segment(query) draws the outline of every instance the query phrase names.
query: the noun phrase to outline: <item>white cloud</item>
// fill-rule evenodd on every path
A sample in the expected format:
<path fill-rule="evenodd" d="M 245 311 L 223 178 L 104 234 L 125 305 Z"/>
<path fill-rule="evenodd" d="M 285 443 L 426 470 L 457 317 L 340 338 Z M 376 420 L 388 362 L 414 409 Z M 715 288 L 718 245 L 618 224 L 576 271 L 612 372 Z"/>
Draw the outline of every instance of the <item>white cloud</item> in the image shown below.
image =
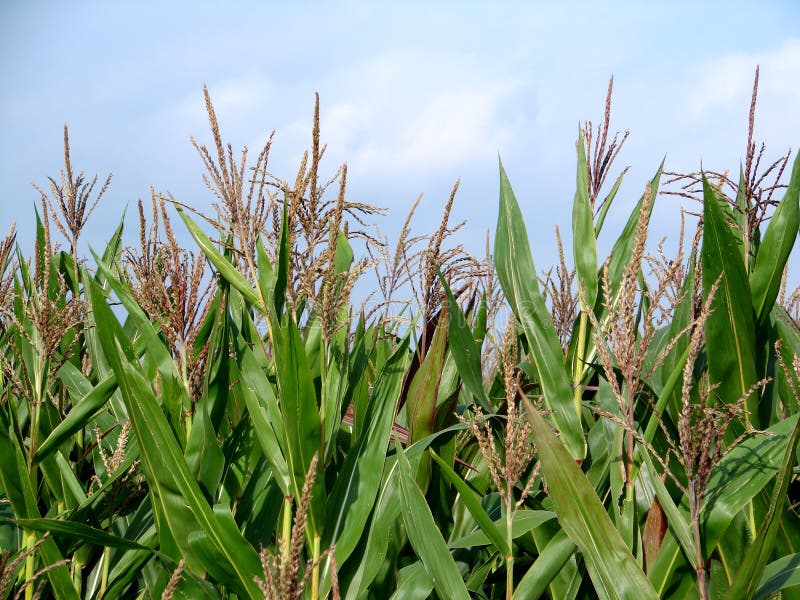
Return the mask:
<path fill-rule="evenodd" d="M 322 136 L 336 157 L 347 160 L 350 168 L 357 173 L 380 177 L 402 176 L 403 172 L 423 173 L 446 168 L 465 167 L 475 160 L 493 160 L 498 150 L 512 139 L 517 112 L 509 107 L 522 86 L 517 83 L 485 72 L 473 61 L 435 53 L 423 57 L 412 51 L 402 53 L 392 52 L 365 61 L 333 74 L 322 88 L 323 106 L 321 118 Z M 325 108 L 325 95 L 344 100 Z"/>
<path fill-rule="evenodd" d="M 785 41 L 777 50 L 750 54 L 742 53 L 731 54 L 705 62 L 697 70 L 695 79 L 700 82 L 690 99 L 690 109 L 695 117 L 717 108 L 738 105 L 745 101 L 751 92 L 755 66 L 760 65 L 759 93 L 761 97 L 773 94 L 786 94 L 800 100 L 800 38 L 793 38 Z"/>
<path fill-rule="evenodd" d="M 321 126 L 324 130 L 325 143 L 332 148 L 345 148 L 357 143 L 356 136 L 364 134 L 375 119 L 373 107 L 351 103 L 340 103 L 323 109 L 321 119 Z"/>
<path fill-rule="evenodd" d="M 378 126 L 387 133 L 385 139 L 376 139 L 367 135 L 355 144 L 352 163 L 357 170 L 371 173 L 403 170 L 424 171 L 465 165 L 476 160 L 493 159 L 500 147 L 510 139 L 512 133 L 500 114 L 511 90 L 501 86 L 482 89 L 456 89 L 432 93 L 414 113 L 398 119 L 392 117 L 398 107 L 386 106 L 385 110 L 372 112 L 381 114 L 386 121 Z"/>
<path fill-rule="evenodd" d="M 520 100 L 526 98 L 525 80 L 496 73 L 494 66 L 484 63 L 480 57 L 439 50 L 391 50 L 342 65 L 311 81 L 285 81 L 268 76 L 266 71 L 256 70 L 226 79 L 207 82 L 225 141 L 258 149 L 273 128 L 276 132 L 275 166 L 279 172 L 296 167 L 296 160 L 310 144 L 314 91 L 320 92 L 322 142 L 327 145 L 328 166 L 346 161 L 352 174 L 364 179 L 402 178 L 412 171 L 418 177 L 448 170 L 456 176 L 464 175 L 476 163 L 493 164 L 499 151 L 507 152 L 518 137 L 526 137 Z M 195 90 L 162 109 L 156 117 L 160 129 L 169 129 L 182 140 L 189 132 L 208 143 L 208 127 L 202 90 Z"/>
<path fill-rule="evenodd" d="M 251 127 L 263 118 L 263 110 L 273 99 L 275 94 L 274 85 L 265 75 L 253 72 L 242 76 L 207 83 L 208 90 L 225 140 L 229 139 L 231 133 L 236 135 L 244 128 Z M 166 105 L 157 116 L 159 124 L 180 131 L 182 137 L 187 132 L 202 138 L 206 137 L 208 118 L 202 88 L 195 90 L 176 101 Z"/>

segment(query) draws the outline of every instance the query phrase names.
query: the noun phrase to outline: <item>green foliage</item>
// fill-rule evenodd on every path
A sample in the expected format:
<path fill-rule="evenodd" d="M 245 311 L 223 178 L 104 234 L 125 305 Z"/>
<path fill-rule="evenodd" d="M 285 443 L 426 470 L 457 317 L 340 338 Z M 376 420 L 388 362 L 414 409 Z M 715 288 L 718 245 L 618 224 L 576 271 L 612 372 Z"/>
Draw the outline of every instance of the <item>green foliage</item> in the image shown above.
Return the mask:
<path fill-rule="evenodd" d="M 198 146 L 220 205 L 210 225 L 172 199 L 155 196 L 150 224 L 140 206 L 140 245 L 123 249 L 121 224 L 103 252 L 83 261 L 76 253 L 81 228 L 68 232 L 69 252 L 57 251 L 50 237 L 50 219 L 86 224 L 44 201 L 31 259 L 26 259 L 11 232 L 0 249 L 0 596 L 79 598 L 556 598 L 796 598 L 800 596 L 800 518 L 797 513 L 797 448 L 800 437 L 798 297 L 782 292 L 783 273 L 795 247 L 800 219 L 800 160 L 796 158 L 781 202 L 759 197 L 744 172 L 733 199 L 723 195 L 724 185 L 701 175 L 703 216 L 692 248 L 671 258 L 645 256 L 646 233 L 663 169 L 659 167 L 601 266 L 596 241 L 623 180 L 619 174 L 602 203 L 595 204 L 609 164 L 586 128 L 580 132 L 572 225 L 575 280 L 562 268 L 560 281 L 538 277 L 522 212 L 502 164 L 493 264 L 480 265 L 457 248 L 446 248 L 447 215 L 426 249 L 412 256 L 402 236 L 389 279 L 403 273 L 425 285 L 408 325 L 391 318 L 393 282 L 382 309 L 370 311 L 349 298 L 367 263 L 356 259 L 362 240 L 349 230 L 348 215 L 371 209 L 345 199 L 346 169 L 338 172 L 339 196 L 329 199 L 319 177 L 319 131 L 292 187 L 270 178 L 263 154 L 250 177 L 224 148 L 208 102 L 218 156 Z M 178 246 L 168 214 L 171 201 L 197 247 L 192 251 Z M 503 302 L 512 310 L 507 324 L 496 315 Z M 768 208 L 772 218 L 761 232 L 759 216 Z"/>

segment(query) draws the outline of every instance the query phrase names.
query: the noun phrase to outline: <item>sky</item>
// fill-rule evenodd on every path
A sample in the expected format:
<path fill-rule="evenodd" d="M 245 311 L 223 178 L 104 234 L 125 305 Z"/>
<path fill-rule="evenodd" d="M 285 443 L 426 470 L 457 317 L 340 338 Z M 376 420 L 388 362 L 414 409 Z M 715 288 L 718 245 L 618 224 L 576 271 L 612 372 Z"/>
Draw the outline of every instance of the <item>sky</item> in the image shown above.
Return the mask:
<path fill-rule="evenodd" d="M 755 139 L 766 141 L 768 159 L 800 145 L 800 3 L 792 1 L 715 2 L 411 2 L 63 2 L 0 0 L 0 232 L 16 221 L 21 242 L 31 237 L 38 194 L 30 183 L 46 186 L 48 176 L 57 177 L 63 163 L 62 126 L 69 125 L 73 167 L 90 175 L 114 172 L 111 188 L 88 224 L 85 243 L 101 249 L 126 207 L 129 236 L 136 235 L 136 201 L 149 198 L 150 187 L 206 211 L 213 197 L 202 185 L 200 161 L 188 138 L 211 143 L 201 90 L 207 84 L 226 140 L 255 154 L 274 129 L 270 170 L 287 179 L 293 178 L 301 154 L 309 145 L 315 92 L 320 93 L 322 141 L 328 145 L 323 172 L 333 174 L 339 163 L 347 161 L 349 199 L 387 208 L 379 224 L 392 240 L 417 195 L 424 194 L 412 227 L 420 234 L 433 231 L 454 181 L 461 180 L 452 217 L 468 222 L 457 239 L 478 255 L 497 222 L 499 155 L 522 207 L 538 268 L 556 262 L 554 228 L 558 224 L 567 242 L 575 184 L 575 144 L 580 122 L 601 120 L 609 76 L 615 76 L 611 129 L 631 132 L 616 168 L 631 167 L 605 226 L 599 249 L 607 252 L 662 158 L 672 171 L 694 171 L 701 167 L 735 173 L 744 155 L 751 88 L 756 64 L 762 68 Z M 651 239 L 675 234 L 683 201 L 665 195 L 658 199 Z"/>

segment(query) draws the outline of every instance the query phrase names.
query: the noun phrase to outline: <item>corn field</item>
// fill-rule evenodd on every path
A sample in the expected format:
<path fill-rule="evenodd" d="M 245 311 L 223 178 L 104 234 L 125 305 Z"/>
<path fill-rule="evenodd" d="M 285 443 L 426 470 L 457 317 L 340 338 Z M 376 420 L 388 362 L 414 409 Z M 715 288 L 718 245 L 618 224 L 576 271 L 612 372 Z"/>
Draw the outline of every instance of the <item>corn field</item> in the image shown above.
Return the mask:
<path fill-rule="evenodd" d="M 65 127 L 63 172 L 40 187 L 32 254 L 26 257 L 11 228 L 0 249 L 0 598 L 100 598 L 685 599 L 800 598 L 800 486 L 796 459 L 800 427 L 800 294 L 787 289 L 787 271 L 800 223 L 800 160 L 787 153 L 770 164 L 752 138 L 754 110 L 742 166 L 734 179 L 726 172 L 668 173 L 656 168 L 607 257 L 599 257 L 597 241 L 627 173 L 613 168 L 627 135 L 609 133 L 611 86 L 600 125 L 585 124 L 578 137 L 571 252 L 559 243 L 559 265 L 540 272 L 510 179 L 500 164 L 498 223 L 482 260 L 455 243 L 450 215 L 459 184 L 455 185 L 434 232 L 412 233 L 415 204 L 393 244 L 372 227 L 380 209 L 348 198 L 346 165 L 324 176 L 317 100 L 311 144 L 292 179 L 283 180 L 269 171 L 271 137 L 255 158 L 224 144 L 208 91 L 205 95 L 213 144 L 194 142 L 214 201 L 209 215 L 182 199 L 156 193 L 138 206 L 139 239 L 127 246 L 121 222 L 102 251 L 81 255 L 81 233 L 112 182 L 74 171 Z M 673 254 L 648 244 L 648 228 L 655 202 L 688 202 Z M 375 291 L 367 300 L 353 290 L 361 284 Z"/>

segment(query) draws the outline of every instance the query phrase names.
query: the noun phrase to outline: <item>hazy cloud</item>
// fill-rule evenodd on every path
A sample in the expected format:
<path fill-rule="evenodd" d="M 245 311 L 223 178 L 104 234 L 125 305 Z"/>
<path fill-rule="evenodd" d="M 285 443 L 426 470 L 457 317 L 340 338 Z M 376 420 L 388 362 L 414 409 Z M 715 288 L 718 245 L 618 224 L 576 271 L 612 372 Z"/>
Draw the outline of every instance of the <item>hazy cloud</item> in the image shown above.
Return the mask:
<path fill-rule="evenodd" d="M 697 68 L 696 79 L 699 83 L 690 100 L 690 107 L 693 113 L 697 115 L 722 106 L 740 105 L 751 92 L 755 66 L 760 64 L 760 95 L 785 94 L 795 97 L 800 101 L 800 38 L 793 38 L 786 41 L 775 50 L 757 53 L 733 53 L 705 62 Z"/>
<path fill-rule="evenodd" d="M 468 164 L 477 160 L 493 160 L 500 147 L 512 140 L 514 124 L 520 119 L 518 104 L 521 83 L 495 76 L 478 61 L 465 57 L 455 58 L 442 53 L 422 57 L 413 52 L 388 53 L 334 74 L 323 87 L 322 134 L 337 156 L 347 160 L 353 172 L 373 176 L 396 176 L 410 170 L 421 173 Z M 325 107 L 325 96 L 348 100 Z"/>

